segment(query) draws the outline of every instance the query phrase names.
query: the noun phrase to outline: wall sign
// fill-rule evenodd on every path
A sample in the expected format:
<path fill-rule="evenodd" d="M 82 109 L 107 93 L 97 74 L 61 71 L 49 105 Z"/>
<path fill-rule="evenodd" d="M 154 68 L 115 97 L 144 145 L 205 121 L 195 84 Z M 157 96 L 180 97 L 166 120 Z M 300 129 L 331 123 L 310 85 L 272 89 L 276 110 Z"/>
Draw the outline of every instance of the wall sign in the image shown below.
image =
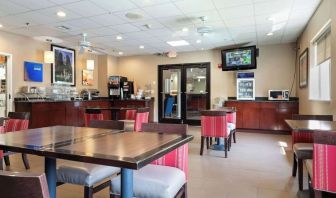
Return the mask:
<path fill-rule="evenodd" d="M 24 64 L 24 80 L 26 81 L 39 82 L 43 82 L 43 64 L 39 63 L 25 61 Z"/>

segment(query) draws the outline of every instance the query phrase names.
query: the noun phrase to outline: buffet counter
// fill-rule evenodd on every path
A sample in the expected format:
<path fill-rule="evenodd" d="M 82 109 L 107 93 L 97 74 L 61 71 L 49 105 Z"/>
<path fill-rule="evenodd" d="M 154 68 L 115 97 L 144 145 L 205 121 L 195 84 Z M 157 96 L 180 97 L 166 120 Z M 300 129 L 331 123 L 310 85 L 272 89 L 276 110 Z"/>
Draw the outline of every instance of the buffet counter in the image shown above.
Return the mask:
<path fill-rule="evenodd" d="M 15 112 L 30 112 L 30 121 L 29 128 L 36 128 L 52 126 L 56 125 L 79 126 L 84 126 L 84 112 L 87 107 L 127 107 L 131 108 L 148 107 L 150 108 L 150 113 L 149 120 L 152 121 L 154 120 L 154 98 L 146 100 L 137 100 L 129 99 L 117 100 L 101 99 L 85 101 L 59 101 L 45 100 L 25 101 L 15 100 Z M 110 111 L 102 111 L 104 115 L 104 119 L 111 119 L 111 115 Z"/>

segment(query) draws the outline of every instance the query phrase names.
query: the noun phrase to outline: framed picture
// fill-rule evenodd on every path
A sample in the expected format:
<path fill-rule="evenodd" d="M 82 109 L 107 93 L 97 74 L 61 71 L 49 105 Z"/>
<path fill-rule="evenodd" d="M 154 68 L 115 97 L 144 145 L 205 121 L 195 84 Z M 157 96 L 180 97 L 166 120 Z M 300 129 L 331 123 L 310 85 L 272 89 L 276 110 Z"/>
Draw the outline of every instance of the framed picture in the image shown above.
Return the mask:
<path fill-rule="evenodd" d="M 92 86 L 93 84 L 93 70 L 83 70 L 82 73 L 82 83 L 83 85 Z"/>
<path fill-rule="evenodd" d="M 308 48 L 307 48 L 300 54 L 299 59 L 299 86 L 300 88 L 307 87 L 308 83 L 308 61 L 309 63 L 308 56 Z"/>
<path fill-rule="evenodd" d="M 39 82 L 43 82 L 43 64 L 39 63 L 25 61 L 24 64 L 24 80 L 26 81 Z"/>
<path fill-rule="evenodd" d="M 54 53 L 54 64 L 52 64 L 51 77 L 51 83 L 56 84 L 69 85 L 74 86 L 76 85 L 75 72 L 75 50 L 73 49 L 55 45 L 51 45 L 51 49 Z"/>

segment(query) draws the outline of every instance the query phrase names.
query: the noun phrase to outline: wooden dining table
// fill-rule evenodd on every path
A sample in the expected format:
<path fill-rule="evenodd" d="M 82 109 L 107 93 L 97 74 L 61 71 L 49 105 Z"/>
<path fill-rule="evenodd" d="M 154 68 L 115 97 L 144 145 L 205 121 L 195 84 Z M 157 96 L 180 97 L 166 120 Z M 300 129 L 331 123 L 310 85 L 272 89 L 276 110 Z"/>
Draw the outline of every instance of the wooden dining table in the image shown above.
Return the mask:
<path fill-rule="evenodd" d="M 54 126 L 50 127 L 31 129 L 23 131 L 0 134 L 0 149 L 3 150 L 36 155 L 41 156 L 45 158 L 45 171 L 51 198 L 56 198 L 56 159 L 63 159 L 82 162 L 104 165 L 117 167 L 121 167 L 121 196 L 124 198 L 129 198 L 133 197 L 133 171 L 141 168 L 182 145 L 187 143 L 193 139 L 192 135 L 165 134 L 149 132 L 133 132 L 115 133 L 119 131 L 108 129 L 103 129 L 67 126 Z"/>
<path fill-rule="evenodd" d="M 311 120 L 285 120 L 285 121 L 290 128 L 295 132 L 304 131 L 309 131 L 313 132 L 317 130 L 324 131 L 336 131 L 336 121 L 329 121 Z"/>
<path fill-rule="evenodd" d="M 119 117 L 121 111 L 132 110 L 136 109 L 135 108 L 121 107 L 88 107 L 85 109 L 90 110 L 103 110 L 110 111 L 111 113 L 111 119 L 114 120 L 119 120 L 120 118 L 119 119 L 120 115 Z"/>

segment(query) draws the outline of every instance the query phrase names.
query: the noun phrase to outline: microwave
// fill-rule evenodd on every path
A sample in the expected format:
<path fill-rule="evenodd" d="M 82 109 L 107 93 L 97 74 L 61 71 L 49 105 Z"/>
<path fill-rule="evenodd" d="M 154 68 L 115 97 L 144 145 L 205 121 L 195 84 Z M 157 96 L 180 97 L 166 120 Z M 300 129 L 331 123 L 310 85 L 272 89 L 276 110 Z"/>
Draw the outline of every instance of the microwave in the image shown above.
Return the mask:
<path fill-rule="evenodd" d="M 269 90 L 268 96 L 268 100 L 289 100 L 289 91 L 287 90 Z"/>

